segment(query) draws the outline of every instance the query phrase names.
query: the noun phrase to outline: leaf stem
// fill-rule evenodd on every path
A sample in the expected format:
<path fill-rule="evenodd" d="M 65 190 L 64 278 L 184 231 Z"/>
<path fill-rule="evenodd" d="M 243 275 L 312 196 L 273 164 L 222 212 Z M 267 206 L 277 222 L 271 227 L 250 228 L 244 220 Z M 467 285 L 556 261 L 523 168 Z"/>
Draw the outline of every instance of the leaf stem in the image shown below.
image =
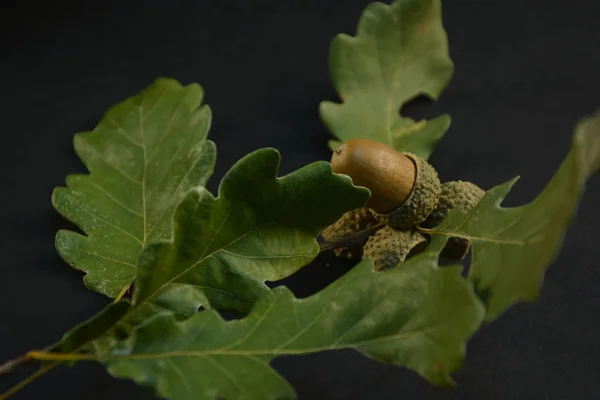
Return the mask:
<path fill-rule="evenodd" d="M 417 225 L 416 230 L 422 233 L 428 234 L 439 233 L 433 229 L 429 229 L 418 226 Z"/>
<path fill-rule="evenodd" d="M 127 286 L 123 287 L 117 297 L 114 299 L 113 304 L 116 303 L 117 303 L 122 299 L 125 294 L 129 292 L 130 286 L 131 285 L 125 285 Z"/>
<path fill-rule="evenodd" d="M 79 360 L 90 359 L 91 356 L 78 353 L 54 353 L 34 350 L 27 352 L 26 357 L 28 358 L 43 361 L 74 361 Z"/>

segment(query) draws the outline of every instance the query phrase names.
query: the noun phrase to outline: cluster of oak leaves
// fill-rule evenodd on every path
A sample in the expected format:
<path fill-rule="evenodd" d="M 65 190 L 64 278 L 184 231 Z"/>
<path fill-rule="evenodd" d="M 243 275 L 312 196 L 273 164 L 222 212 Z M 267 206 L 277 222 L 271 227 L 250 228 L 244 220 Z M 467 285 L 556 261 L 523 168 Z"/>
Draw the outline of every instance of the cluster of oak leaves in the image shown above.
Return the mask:
<path fill-rule="evenodd" d="M 404 226 L 363 206 L 369 198 L 368 190 L 353 186 L 348 176 L 334 174 L 328 162 L 316 162 L 278 179 L 279 153 L 273 149 L 259 149 L 237 162 L 223 178 L 216 198 L 204 186 L 215 168 L 216 146 L 206 138 L 211 120 L 211 109 L 202 105 L 203 92 L 199 85 L 182 86 L 174 80 L 160 79 L 145 90 L 110 109 L 93 131 L 76 134 L 74 148 L 91 173 L 69 176 L 65 186 L 53 192 L 53 207 L 85 233 L 63 230 L 56 235 L 56 250 L 67 263 L 85 273 L 85 286 L 115 300 L 100 313 L 70 331 L 54 345 L 5 364 L 6 371 L 25 360 L 44 362 L 32 377 L 8 390 L 1 398 L 8 397 L 39 376 L 61 364 L 82 361 L 100 361 L 114 377 L 130 379 L 169 399 L 223 398 L 227 399 L 294 398 L 294 388 L 268 364 L 274 357 L 350 348 L 378 361 L 410 368 L 437 386 L 453 384 L 450 374 L 463 362 L 466 341 L 485 322 L 495 318 L 516 302 L 536 299 L 545 269 L 559 251 L 565 231 L 573 218 L 588 178 L 600 168 L 600 114 L 577 123 L 572 147 L 556 175 L 534 202 L 515 208 L 500 207 L 515 179 L 484 192 L 469 182 L 440 183 L 437 198 L 414 198 L 434 205 L 424 219 Z M 396 0 L 390 5 L 372 3 L 362 15 L 356 36 L 338 35 L 331 44 L 331 76 L 343 103 L 322 102 L 320 112 L 324 123 L 340 141 L 365 137 L 426 160 L 450 124 L 449 115 L 417 122 L 398 114 L 400 107 L 421 93 L 437 99 L 453 72 L 441 19 L 440 0 Z M 338 254 L 365 255 L 365 259 L 332 284 L 312 296 L 299 300 L 286 287 L 269 288 L 264 282 L 281 280 L 311 262 L 320 251 L 316 238 L 320 232 L 329 243 L 366 231 L 366 240 L 337 248 Z M 473 259 L 467 277 L 460 266 L 439 267 L 439 255 L 459 261 L 472 246 Z M 234 310 L 247 316 L 226 322 L 216 310 Z M 402 263 L 411 251 L 418 254 Z"/>

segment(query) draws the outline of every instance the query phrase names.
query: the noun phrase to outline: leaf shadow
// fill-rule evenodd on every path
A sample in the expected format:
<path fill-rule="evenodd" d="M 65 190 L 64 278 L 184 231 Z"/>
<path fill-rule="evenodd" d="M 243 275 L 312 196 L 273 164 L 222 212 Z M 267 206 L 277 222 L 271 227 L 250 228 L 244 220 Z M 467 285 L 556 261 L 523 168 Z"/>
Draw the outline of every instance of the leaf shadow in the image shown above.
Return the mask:
<path fill-rule="evenodd" d="M 321 253 L 310 263 L 291 276 L 276 282 L 267 282 L 268 286 L 272 288 L 280 286 L 285 286 L 289 288 L 297 298 L 304 298 L 313 295 L 329 285 L 349 271 L 358 261 L 354 259 L 348 259 L 337 257 L 330 251 L 326 251 Z"/>

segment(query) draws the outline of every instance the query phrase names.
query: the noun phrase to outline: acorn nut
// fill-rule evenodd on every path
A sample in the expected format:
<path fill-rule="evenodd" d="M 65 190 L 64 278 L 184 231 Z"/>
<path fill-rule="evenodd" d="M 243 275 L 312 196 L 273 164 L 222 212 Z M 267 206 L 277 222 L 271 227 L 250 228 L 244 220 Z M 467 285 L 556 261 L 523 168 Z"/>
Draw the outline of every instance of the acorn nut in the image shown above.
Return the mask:
<path fill-rule="evenodd" d="M 371 197 L 365 206 L 382 215 L 378 217 L 394 228 L 399 229 L 413 228 L 423 222 L 436 207 L 441 191 L 441 185 L 436 172 L 433 167 L 420 157 L 411 153 L 401 153 L 386 145 L 378 142 L 365 139 L 353 139 L 342 144 L 335 149 L 331 161 L 334 172 L 349 175 L 355 185 L 367 187 L 371 192 Z"/>

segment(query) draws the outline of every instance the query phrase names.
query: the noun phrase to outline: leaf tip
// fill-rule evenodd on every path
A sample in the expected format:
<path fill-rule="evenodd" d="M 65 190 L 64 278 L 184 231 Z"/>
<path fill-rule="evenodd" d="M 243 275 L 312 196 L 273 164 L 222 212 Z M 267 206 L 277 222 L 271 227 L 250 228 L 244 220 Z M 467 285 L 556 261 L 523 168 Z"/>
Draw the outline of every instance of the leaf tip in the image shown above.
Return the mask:
<path fill-rule="evenodd" d="M 496 206 L 500 206 L 502 202 L 506 197 L 509 193 L 514 185 L 520 180 L 520 176 L 517 176 L 504 183 L 495 186 L 486 192 L 485 197 L 481 200 L 480 204 L 483 204 L 491 198 L 493 202 Z"/>
<path fill-rule="evenodd" d="M 594 175 L 600 168 L 600 110 L 597 110 L 592 116 L 580 119 L 576 124 L 575 129 L 575 133 L 573 139 L 574 144 L 578 149 L 582 164 L 585 169 L 585 173 L 588 177 Z"/>

